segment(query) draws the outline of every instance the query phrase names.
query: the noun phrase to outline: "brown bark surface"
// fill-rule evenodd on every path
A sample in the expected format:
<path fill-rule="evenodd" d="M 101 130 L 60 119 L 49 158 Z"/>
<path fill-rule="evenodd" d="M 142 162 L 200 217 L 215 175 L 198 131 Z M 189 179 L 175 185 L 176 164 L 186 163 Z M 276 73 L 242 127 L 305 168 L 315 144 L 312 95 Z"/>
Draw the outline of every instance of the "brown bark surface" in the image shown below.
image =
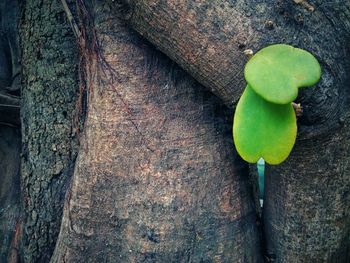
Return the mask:
<path fill-rule="evenodd" d="M 151 0 L 125 0 L 124 17 L 135 29 L 207 87 L 216 93 L 229 106 L 234 106 L 244 86 L 243 80 L 243 66 L 246 60 L 242 53 L 246 48 L 255 51 L 269 44 L 276 43 L 290 44 L 307 50 L 313 53 L 321 63 L 322 71 L 322 78 L 316 89 L 306 89 L 301 91 L 298 100 L 304 108 L 303 116 L 299 120 L 299 132 L 297 144 L 289 160 L 284 164 L 270 169 L 266 182 L 267 200 L 265 204 L 264 218 L 267 247 L 267 257 L 276 262 L 349 262 L 349 231 L 350 175 L 348 163 L 349 155 L 349 137 L 348 130 L 350 67 L 350 1 L 306 1 L 302 4 L 296 4 L 292 1 L 274 1 L 270 0 L 258 1 L 201 1 L 183 0 L 173 1 Z"/>
<path fill-rule="evenodd" d="M 227 105 L 234 106 L 245 86 L 243 76 L 241 72 L 248 58 L 242 53 L 245 49 L 257 47 L 256 42 L 251 42 L 253 31 L 251 18 L 245 14 L 249 12 L 251 16 L 256 7 L 246 5 L 246 10 L 242 12 L 240 8 L 244 1 L 205 1 L 179 0 L 173 1 L 141 0 L 127 0 L 125 5 L 124 16 L 135 29 L 181 66 L 200 82 L 222 98 Z"/>
<path fill-rule="evenodd" d="M 60 238 L 52 262 L 260 262 L 259 242 L 255 222 L 256 216 L 247 176 L 247 166 L 241 162 L 233 151 L 228 118 L 232 118 L 222 106 L 219 100 L 203 90 L 194 80 L 156 52 L 151 46 L 124 25 L 120 18 L 129 24 L 216 94 L 230 107 L 234 107 L 244 86 L 243 67 L 247 59 L 243 54 L 244 49 L 256 50 L 272 43 L 287 43 L 309 50 L 320 60 L 323 72 L 322 79 L 317 88 L 304 90 L 298 100 L 304 108 L 304 114 L 299 120 L 299 140 L 290 158 L 283 166 L 270 167 L 266 183 L 267 195 L 264 212 L 264 220 L 267 257 L 275 262 L 349 262 L 349 133 L 349 77 L 350 1 L 309 1 L 315 8 L 314 12 L 291 1 L 204 1 L 124 0 L 122 8 L 119 1 L 99 1 L 95 13 L 97 34 L 110 67 L 94 57 L 86 72 L 91 89 L 87 130 L 64 215 Z M 22 41 L 25 69 L 23 111 L 23 185 L 25 205 L 24 240 L 24 255 L 27 262 L 48 262 L 58 233 L 65 183 L 69 177 L 75 154 L 72 127 L 76 90 L 76 50 L 72 48 L 75 41 L 58 1 L 26 1 Z"/>
<path fill-rule="evenodd" d="M 232 116 L 214 95 L 203 90 L 200 85 L 131 30 L 114 14 L 120 14 L 120 6 L 98 1 L 93 10 L 96 33 L 102 54 L 106 61 L 100 60 L 101 56 L 92 56 L 87 71 L 90 94 L 84 140 L 77 162 L 71 189 L 65 207 L 60 236 L 51 262 L 245 262 L 261 262 L 255 207 L 251 192 L 247 166 L 241 162 L 233 149 L 230 122 Z"/>
<path fill-rule="evenodd" d="M 312 130 L 322 133 L 325 127 L 319 125 L 328 122 L 326 127 L 331 127 L 334 123 L 340 109 L 345 110 L 344 101 L 349 95 L 345 84 L 349 74 L 347 70 L 349 66 L 350 5 L 349 1 L 340 1 L 325 2 L 320 0 L 311 2 L 316 9 L 313 13 L 302 5 L 298 5 L 291 1 L 276 1 L 272 0 L 256 1 L 227 1 L 221 0 L 209 1 L 178 0 L 174 1 L 154 0 L 119 0 L 125 3 L 123 16 L 136 30 L 208 88 L 218 95 L 229 106 L 234 107 L 245 86 L 243 75 L 244 65 L 247 59 L 243 52 L 246 48 L 255 52 L 269 44 L 282 43 L 293 45 L 307 50 L 314 54 L 321 63 L 323 73 L 322 80 L 317 89 L 306 89 L 301 91 L 301 101 L 304 106 L 304 115 L 303 120 L 309 126 L 313 125 Z"/>
<path fill-rule="evenodd" d="M 302 140 L 297 143 L 290 158 L 280 166 L 268 167 L 265 179 L 264 224 L 267 253 L 268 257 L 278 262 L 302 263 L 317 262 L 346 263 L 350 262 L 350 147 L 350 136 L 349 117 L 344 126 L 331 134 L 310 140 Z"/>

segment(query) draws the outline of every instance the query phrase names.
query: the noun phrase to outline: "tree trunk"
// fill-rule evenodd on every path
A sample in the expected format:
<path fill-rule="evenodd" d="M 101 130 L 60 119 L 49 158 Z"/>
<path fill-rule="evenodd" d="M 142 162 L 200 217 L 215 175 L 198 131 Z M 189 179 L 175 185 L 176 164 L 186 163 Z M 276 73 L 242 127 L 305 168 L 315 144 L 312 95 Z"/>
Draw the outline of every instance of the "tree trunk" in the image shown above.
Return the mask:
<path fill-rule="evenodd" d="M 76 41 L 60 2 L 48 0 L 25 1 L 21 32 L 21 43 L 23 54 L 23 62 L 22 121 L 23 146 L 22 169 L 22 187 L 24 202 L 24 220 L 23 245 L 25 262 L 48 262 L 52 254 L 59 231 L 63 207 L 64 196 L 68 181 L 72 174 L 77 150 L 77 137 L 73 125 L 78 87 L 78 54 Z"/>
<path fill-rule="evenodd" d="M 269 257 L 277 262 L 285 262 L 296 263 L 323 262 L 346 263 L 350 262 L 350 211 L 349 207 L 350 201 L 350 161 L 349 157 L 350 151 L 350 136 L 349 117 L 344 125 L 331 134 L 325 135 L 321 137 L 308 140 L 299 140 L 291 157 L 283 165 L 268 168 L 266 173 L 264 211 L 264 223 L 267 253 Z"/>
<path fill-rule="evenodd" d="M 126 0 L 112 1 L 97 1 L 93 14 L 96 32 L 85 39 L 92 48 L 86 50 L 90 61 L 85 70 L 90 91 L 88 121 L 71 188 L 67 196 L 60 234 L 52 262 L 261 262 L 259 237 L 255 222 L 256 216 L 247 167 L 234 153 L 229 126 L 231 116 L 218 100 L 137 35 L 124 24 L 129 24 L 224 101 L 230 107 L 234 107 L 244 87 L 243 68 L 247 58 L 244 54 L 245 49 L 257 50 L 271 43 L 285 43 L 304 48 L 315 54 L 321 63 L 323 74 L 317 89 L 302 90 L 298 100 L 304 107 L 304 114 L 299 120 L 299 139 L 291 157 L 281 166 L 268 167 L 264 219 L 266 259 L 276 262 L 349 262 L 349 183 L 349 143 L 350 1 L 310 1 L 315 11 L 305 4 L 297 5 L 292 1 L 258 1 Z M 74 37 L 59 1 L 33 0 L 25 2 L 21 34 L 24 81 L 22 107 L 23 139 L 22 182 L 25 213 L 23 225 L 24 262 L 49 262 L 56 241 L 62 214 L 62 203 L 77 152 L 77 137 L 73 122 L 77 92 L 77 50 Z M 13 241 L 18 240 L 18 225 Z M 7 222 L 13 227 L 13 218 Z"/>
<path fill-rule="evenodd" d="M 230 122 L 232 116 L 216 97 L 205 91 L 191 78 L 126 26 L 118 16 L 122 10 L 116 5 L 97 0 L 93 8 L 95 28 L 90 28 L 86 32 L 96 31 L 99 53 L 91 54 L 87 71 L 88 85 L 90 92 L 87 119 L 82 147 L 76 165 L 72 186 L 66 203 L 60 236 L 51 262 L 263 262 L 260 252 L 255 209 L 250 187 L 247 167 L 237 156 L 233 149 Z"/>
<path fill-rule="evenodd" d="M 242 54 L 244 49 L 257 50 L 271 43 L 286 43 L 309 50 L 319 59 L 322 67 L 322 79 L 316 89 L 308 89 L 301 91 L 298 100 L 304 107 L 304 114 L 299 120 L 299 132 L 297 145 L 291 156 L 284 165 L 269 168 L 266 185 L 267 197 L 264 210 L 264 221 L 267 251 L 267 257 L 278 262 L 349 262 L 349 202 L 350 174 L 348 162 L 349 152 L 348 116 L 349 112 L 350 32 L 350 1 L 337 1 L 327 2 L 318 0 L 296 4 L 292 1 L 194 1 L 190 0 L 172 1 L 140 0 L 125 0 L 124 17 L 134 28 L 190 73 L 199 81 L 219 95 L 228 106 L 234 106 L 243 87 L 243 66 L 246 60 Z"/>

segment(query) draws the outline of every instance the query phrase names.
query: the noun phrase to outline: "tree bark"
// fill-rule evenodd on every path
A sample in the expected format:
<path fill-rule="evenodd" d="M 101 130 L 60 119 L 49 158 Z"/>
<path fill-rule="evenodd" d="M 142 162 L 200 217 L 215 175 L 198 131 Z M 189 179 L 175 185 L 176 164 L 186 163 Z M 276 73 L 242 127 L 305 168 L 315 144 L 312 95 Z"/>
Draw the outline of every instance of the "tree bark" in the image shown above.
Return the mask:
<path fill-rule="evenodd" d="M 229 107 L 234 107 L 244 86 L 242 71 L 247 58 L 242 52 L 246 49 L 257 50 L 271 43 L 286 43 L 310 50 L 320 60 L 323 72 L 322 79 L 317 88 L 303 91 L 298 99 L 304 107 L 304 114 L 299 120 L 299 139 L 291 156 L 285 164 L 268 169 L 264 218 L 266 257 L 277 262 L 349 262 L 349 256 L 349 154 L 349 78 L 350 2 L 312 0 L 315 11 L 289 1 L 205 1 L 122 0 L 118 1 L 98 1 L 94 11 L 97 36 L 103 53 L 94 53 L 86 70 L 90 90 L 89 113 L 86 132 L 71 189 L 67 197 L 60 236 L 52 262 L 140 262 L 261 262 L 255 212 L 246 167 L 232 150 L 232 141 L 228 126 L 230 116 L 215 97 L 201 88 L 194 80 L 156 52 L 150 45 L 125 26 L 127 22 L 223 100 Z M 72 127 L 77 91 L 77 51 L 74 38 L 59 2 L 33 0 L 26 1 L 21 34 L 24 70 L 24 82 L 22 108 L 23 138 L 22 182 L 25 206 L 24 231 L 24 258 L 26 262 L 48 262 L 57 237 L 66 183 L 70 177 L 76 153 L 76 134 Z M 95 44 L 93 36 L 86 41 Z"/>
<path fill-rule="evenodd" d="M 349 207 L 350 201 L 350 158 L 350 135 L 349 118 L 347 118 L 346 123 L 334 132 L 314 139 L 298 141 L 290 158 L 282 165 L 267 168 L 265 179 L 264 223 L 267 256 L 277 262 L 305 263 L 312 262 L 350 263 L 350 211 Z"/>
<path fill-rule="evenodd" d="M 256 5 L 246 5 L 246 9 L 242 12 L 240 0 L 236 4 L 231 1 L 202 1 L 182 0 L 178 1 L 136 0 L 125 0 L 124 17 L 139 33 L 149 40 L 172 59 L 180 65 L 202 84 L 207 87 L 220 97 L 229 106 L 234 106 L 244 88 L 244 80 L 241 72 L 248 58 L 243 51 L 249 48 L 257 48 L 256 43 L 250 41 L 253 33 L 252 22 L 246 13 L 255 12 Z"/>
<path fill-rule="evenodd" d="M 230 122 L 232 116 L 214 95 L 201 89 L 200 85 L 126 26 L 118 16 L 121 11 L 120 6 L 112 5 L 105 1 L 96 1 L 93 7 L 95 28 L 89 28 L 87 32 L 95 30 L 100 53 L 91 54 L 87 71 L 87 81 L 90 92 L 87 119 L 82 147 L 77 161 L 71 190 L 66 202 L 60 236 L 51 262 L 262 262 L 260 251 L 255 209 L 249 181 L 247 165 L 243 164 L 233 149 Z"/>
<path fill-rule="evenodd" d="M 308 50 L 316 55 L 322 66 L 322 78 L 316 89 L 306 89 L 301 91 L 298 100 L 304 106 L 304 114 L 299 120 L 299 128 L 298 141 L 291 156 L 285 164 L 270 168 L 266 181 L 267 199 L 264 210 L 264 218 L 267 253 L 267 257 L 276 262 L 341 262 L 349 262 L 349 201 L 350 176 L 348 163 L 349 135 L 347 131 L 349 122 L 350 22 L 350 1 L 337 1 L 327 2 L 316 0 L 297 5 L 292 1 L 197 1 L 125 0 L 124 17 L 134 28 L 216 94 L 229 106 L 234 107 L 244 86 L 243 81 L 243 66 L 246 60 L 243 54 L 244 49 L 257 50 L 271 43 L 286 43 Z"/>
<path fill-rule="evenodd" d="M 290 1 L 274 1 L 270 0 L 258 1 L 195 1 L 190 0 L 172 1 L 150 0 L 120 0 L 113 3 L 124 2 L 124 9 L 123 16 L 138 32 L 149 40 L 158 48 L 184 68 L 201 83 L 219 96 L 229 106 L 234 107 L 241 94 L 244 87 L 243 74 L 244 65 L 247 59 L 243 54 L 244 49 L 250 49 L 255 52 L 269 44 L 284 43 L 303 48 L 313 53 L 321 63 L 323 73 L 322 80 L 317 89 L 306 89 L 301 91 L 300 101 L 306 104 L 304 110 L 303 124 L 314 127 L 307 132 L 323 133 L 325 127 L 331 127 L 338 121 L 333 118 L 338 115 L 340 109 L 345 110 L 344 103 L 349 96 L 344 84 L 348 77 L 349 53 L 350 17 L 350 2 L 335 1 L 325 3 L 321 1 L 312 1 L 316 11 L 311 12 L 302 5 L 298 5 Z"/>
<path fill-rule="evenodd" d="M 23 53 L 23 98 L 21 107 L 22 111 L 23 156 L 22 161 L 22 189 L 24 201 L 23 244 L 24 262 L 48 262 L 54 249 L 60 226 L 65 190 L 72 173 L 77 151 L 77 135 L 73 125 L 78 87 L 78 52 L 76 41 L 60 2 L 48 0 L 34 0 L 25 2 L 21 28 L 21 46 Z"/>

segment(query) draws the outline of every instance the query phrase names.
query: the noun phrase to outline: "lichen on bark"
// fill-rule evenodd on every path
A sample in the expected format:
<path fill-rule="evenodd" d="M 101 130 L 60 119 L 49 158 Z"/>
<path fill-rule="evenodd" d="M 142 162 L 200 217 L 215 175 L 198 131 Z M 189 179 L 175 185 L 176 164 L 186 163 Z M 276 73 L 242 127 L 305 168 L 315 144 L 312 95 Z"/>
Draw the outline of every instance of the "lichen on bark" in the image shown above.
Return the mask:
<path fill-rule="evenodd" d="M 54 248 L 58 234 L 61 220 L 64 196 L 67 185 L 72 174 L 73 166 L 77 151 L 77 140 L 73 124 L 78 86 L 78 52 L 75 38 L 59 1 L 35 0 L 33 1 L 25 1 L 20 33 L 21 41 L 23 70 L 22 113 L 23 154 L 22 159 L 22 173 L 21 177 L 24 202 L 23 241 L 24 258 L 25 262 L 48 262 Z M 75 1 L 69 1 L 70 5 Z"/>

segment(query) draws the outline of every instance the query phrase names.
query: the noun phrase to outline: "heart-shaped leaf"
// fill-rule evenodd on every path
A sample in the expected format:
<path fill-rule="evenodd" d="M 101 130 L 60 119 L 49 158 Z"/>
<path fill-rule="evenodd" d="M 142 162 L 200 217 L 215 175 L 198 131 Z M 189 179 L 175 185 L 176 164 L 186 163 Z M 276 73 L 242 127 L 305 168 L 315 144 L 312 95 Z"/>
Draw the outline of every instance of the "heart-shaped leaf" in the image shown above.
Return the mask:
<path fill-rule="evenodd" d="M 234 117 L 233 133 L 235 145 L 238 152 L 244 160 L 251 163 L 255 163 L 262 157 L 268 164 L 278 164 L 284 161 L 290 153 L 296 140 L 297 129 L 295 113 L 291 103 L 283 105 L 271 103 L 265 100 L 253 91 L 253 90 L 248 84 L 243 94 L 238 103 Z"/>
<path fill-rule="evenodd" d="M 315 57 L 307 51 L 287 45 L 281 44 L 272 45 L 262 49 L 251 58 L 246 65 L 244 74 L 248 83 L 254 90 L 258 94 L 268 101 L 279 104 L 286 104 L 295 100 L 298 94 L 298 88 L 311 86 L 317 83 L 320 78 L 321 73 L 321 69 L 319 64 Z"/>

